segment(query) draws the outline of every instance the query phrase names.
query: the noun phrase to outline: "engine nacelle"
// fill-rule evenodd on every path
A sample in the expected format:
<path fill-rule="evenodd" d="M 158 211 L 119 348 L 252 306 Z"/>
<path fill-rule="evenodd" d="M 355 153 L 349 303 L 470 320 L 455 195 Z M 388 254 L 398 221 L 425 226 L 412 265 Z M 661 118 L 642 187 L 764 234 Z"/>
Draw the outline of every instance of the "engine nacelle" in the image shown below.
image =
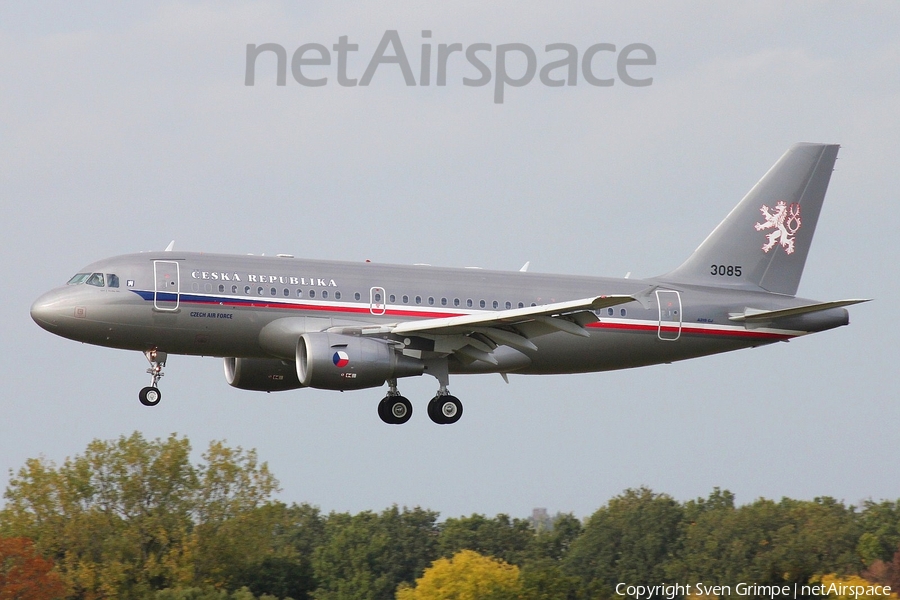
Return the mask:
<path fill-rule="evenodd" d="M 387 379 L 421 375 L 424 371 L 424 365 L 421 361 L 398 353 L 386 342 L 374 339 L 323 332 L 301 334 L 296 351 L 296 371 L 300 383 L 305 386 L 322 389 L 339 390 L 353 390 L 382 386 Z"/>
<path fill-rule="evenodd" d="M 273 392 L 289 390 L 304 387 L 298 379 L 295 365 L 291 362 L 275 359 L 239 358 L 224 358 L 225 377 L 228 384 L 234 387 L 245 390 Z"/>

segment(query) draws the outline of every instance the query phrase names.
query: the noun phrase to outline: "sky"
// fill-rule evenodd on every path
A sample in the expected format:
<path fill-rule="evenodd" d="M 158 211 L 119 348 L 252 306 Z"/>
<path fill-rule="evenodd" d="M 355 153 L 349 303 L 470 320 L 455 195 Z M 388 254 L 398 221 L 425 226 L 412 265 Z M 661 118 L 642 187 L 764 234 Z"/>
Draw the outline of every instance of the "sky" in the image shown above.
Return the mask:
<path fill-rule="evenodd" d="M 298 1 L 1 2 L 0 10 L 0 246 L 5 264 L 0 315 L 0 484 L 32 456 L 63 463 L 94 439 L 113 439 L 139 431 L 152 440 L 176 432 L 191 439 L 196 461 L 212 439 L 256 450 L 281 482 L 280 500 L 315 504 L 327 512 L 423 506 L 449 517 L 474 513 L 528 516 L 536 506 L 586 517 L 627 488 L 644 485 L 684 501 L 729 488 L 742 504 L 765 498 L 831 496 L 849 503 L 900 497 L 896 347 L 900 213 L 896 197 L 900 184 L 900 10 L 895 2 L 630 2 L 392 2 L 315 3 Z M 384 425 L 375 414 L 383 389 L 343 393 L 305 389 L 268 395 L 229 388 L 219 358 L 169 356 L 158 407 L 140 406 L 136 392 L 150 382 L 142 354 L 79 344 L 44 332 L 29 318 L 30 303 L 95 260 L 131 252 L 163 249 L 172 239 L 181 250 L 500 269 L 583 275 L 652 277 L 678 266 L 791 144 L 800 141 L 838 143 L 842 146 L 798 295 L 813 299 L 875 298 L 850 310 L 852 325 L 783 344 L 678 363 L 610 373 L 549 376 L 456 376 L 449 388 L 466 405 L 462 421 L 437 427 L 423 414 L 438 385 L 431 376 L 400 381 L 417 414 L 403 427 Z M 347 60 L 347 76 L 359 79 L 387 31 L 396 31 L 418 81 L 422 43 L 439 44 L 525 44 L 534 50 L 538 69 L 561 56 L 544 50 L 548 44 L 572 44 L 581 55 L 594 44 L 647 44 L 657 64 L 631 66 L 629 73 L 653 82 L 643 87 L 624 85 L 608 52 L 595 55 L 597 75 L 617 79 L 612 86 L 547 86 L 538 81 L 504 88 L 504 103 L 494 103 L 495 85 L 463 86 L 480 73 L 457 53 L 448 60 L 446 85 L 408 86 L 397 64 L 380 64 L 368 86 L 340 86 L 336 51 L 331 66 L 302 66 L 308 77 L 328 77 L 321 87 L 276 83 L 274 53 L 258 59 L 254 86 L 245 85 L 247 44 L 280 44 L 290 58 L 302 44 L 358 44 Z M 509 51 L 507 77 L 525 74 L 523 54 Z M 480 54 L 496 76 L 495 51 Z"/>

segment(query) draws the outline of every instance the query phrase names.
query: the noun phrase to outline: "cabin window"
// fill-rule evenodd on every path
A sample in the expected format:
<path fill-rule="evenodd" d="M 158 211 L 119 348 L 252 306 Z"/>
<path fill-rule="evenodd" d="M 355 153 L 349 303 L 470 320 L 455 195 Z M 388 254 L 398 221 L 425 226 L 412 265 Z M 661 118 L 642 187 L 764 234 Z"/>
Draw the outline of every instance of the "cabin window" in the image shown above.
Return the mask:
<path fill-rule="evenodd" d="M 458 298 L 454 298 L 453 303 L 453 304 L 455 307 L 459 307 L 461 303 L 460 299 Z"/>
<path fill-rule="evenodd" d="M 624 308 L 623 307 L 620 311 L 620 315 L 623 317 L 625 317 L 627 313 L 626 309 Z"/>
<path fill-rule="evenodd" d="M 327 290 L 323 290 L 322 294 L 322 298 L 324 299 L 328 297 L 328 292 Z"/>
<path fill-rule="evenodd" d="M 505 304 L 505 308 L 507 309 L 511 309 L 512 307 L 512 303 L 509 301 L 508 300 Z"/>
<path fill-rule="evenodd" d="M 486 304 L 485 300 L 481 299 L 479 303 L 480 308 L 485 308 Z"/>
<path fill-rule="evenodd" d="M 448 302 L 447 298 L 441 298 L 441 305 L 443 306 L 447 306 Z"/>
<path fill-rule="evenodd" d="M 429 297 L 428 300 L 428 304 L 432 306 L 434 305 L 435 301 L 434 297 Z"/>
<path fill-rule="evenodd" d="M 613 316 L 614 314 L 614 309 L 610 307 L 610 308 L 607 309 L 607 313 L 609 316 Z"/>
<path fill-rule="evenodd" d="M 284 288 L 283 291 L 283 292 L 284 297 L 289 297 L 290 295 L 290 291 L 288 288 Z"/>
<path fill-rule="evenodd" d="M 338 301 L 339 300 L 342 298 L 342 295 L 340 291 L 336 291 L 335 293 L 335 297 Z"/>
<path fill-rule="evenodd" d="M 466 302 L 466 306 L 470 308 L 473 306 L 473 300 L 471 299 L 467 299 Z"/>
<path fill-rule="evenodd" d="M 315 290 L 310 290 L 309 293 L 309 298 L 315 298 L 316 294 Z"/>
<path fill-rule="evenodd" d="M 356 292 L 354 295 L 355 300 L 358 301 L 361 299 L 361 296 L 359 292 Z"/>
<path fill-rule="evenodd" d="M 392 303 L 392 304 L 396 302 L 396 296 L 393 294 L 392 293 L 389 297 L 389 302 Z"/>
<path fill-rule="evenodd" d="M 232 288 L 232 294 L 237 294 L 238 290 L 238 287 L 235 285 L 233 285 Z"/>
<path fill-rule="evenodd" d="M 297 289 L 297 296 L 298 298 L 302 298 L 303 297 L 303 293 L 301 289 Z"/>
<path fill-rule="evenodd" d="M 409 298 L 407 295 L 403 295 L 402 297 L 402 301 L 404 304 L 408 304 L 409 302 Z"/>
<path fill-rule="evenodd" d="M 524 308 L 524 303 L 519 301 L 517 307 L 520 308 Z"/>
<path fill-rule="evenodd" d="M 224 293 L 225 289 L 225 286 L 222 284 L 221 283 L 218 287 L 218 291 L 221 293 Z"/>
<path fill-rule="evenodd" d="M 415 303 L 418 305 L 422 303 L 422 297 L 420 296 L 416 296 L 415 299 Z"/>
<path fill-rule="evenodd" d="M 532 307 L 536 307 L 537 306 L 536 303 L 532 302 L 530 306 Z"/>
<path fill-rule="evenodd" d="M 499 307 L 499 302 L 495 300 L 494 300 L 492 304 L 492 306 L 494 309 L 498 309 Z"/>
<path fill-rule="evenodd" d="M 270 296 L 274 296 L 273 297 L 277 296 L 277 289 L 273 287 L 271 288 L 270 289 Z"/>
<path fill-rule="evenodd" d="M 244 293 L 247 295 L 249 295 L 251 291 L 251 288 L 248 284 L 244 289 Z"/>

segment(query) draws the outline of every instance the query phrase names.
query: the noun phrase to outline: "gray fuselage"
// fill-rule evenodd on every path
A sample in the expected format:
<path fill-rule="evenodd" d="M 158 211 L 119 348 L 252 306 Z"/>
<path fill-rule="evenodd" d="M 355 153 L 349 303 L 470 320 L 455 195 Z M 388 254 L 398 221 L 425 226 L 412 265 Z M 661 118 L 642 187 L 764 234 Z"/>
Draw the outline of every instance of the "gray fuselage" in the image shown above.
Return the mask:
<path fill-rule="evenodd" d="M 82 275 L 102 274 L 92 282 L 85 279 L 50 291 L 36 301 L 31 311 L 36 322 L 54 334 L 91 344 L 131 350 L 225 357 L 293 359 L 297 337 L 305 332 L 493 312 L 601 295 L 632 295 L 640 300 L 598 310 L 584 327 L 589 337 L 556 330 L 532 332 L 535 349 L 497 348 L 495 362 L 450 360 L 450 373 L 511 372 L 526 374 L 570 373 L 621 369 L 674 361 L 766 344 L 847 324 L 849 319 L 845 308 L 835 308 L 766 323 L 737 323 L 729 317 L 751 310 L 770 311 L 808 305 L 813 301 L 761 291 L 670 282 L 660 279 L 634 280 L 466 269 L 305 260 L 290 258 L 175 252 L 157 252 L 125 255 L 99 261 L 79 271 Z M 405 341 L 408 348 L 434 349 L 428 336 Z"/>

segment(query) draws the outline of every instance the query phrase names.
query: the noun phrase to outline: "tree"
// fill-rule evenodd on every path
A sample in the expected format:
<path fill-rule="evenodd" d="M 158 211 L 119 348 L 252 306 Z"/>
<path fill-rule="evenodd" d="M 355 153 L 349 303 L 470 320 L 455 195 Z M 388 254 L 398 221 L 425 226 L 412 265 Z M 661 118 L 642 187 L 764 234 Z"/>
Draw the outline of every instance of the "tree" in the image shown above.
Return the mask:
<path fill-rule="evenodd" d="M 86 597 L 105 596 L 142 597 L 161 589 L 195 584 L 228 585 L 226 573 L 210 565 L 217 560 L 231 568 L 253 558 L 263 545 L 253 528 L 260 522 L 257 510 L 278 487 L 265 464 L 257 464 L 255 452 L 229 448 L 220 442 L 213 442 L 200 465 L 191 465 L 189 441 L 174 434 L 165 439 L 147 440 L 138 432 L 114 441 L 95 440 L 89 444 L 84 454 L 66 460 L 59 468 L 46 459 L 30 459 L 10 481 L 4 496 L 7 502 L 0 514 L 0 534 L 33 538 L 37 552 L 54 560 L 72 595 Z"/>
<path fill-rule="evenodd" d="M 21 538 L 0 538 L 0 600 L 54 600 L 65 596 L 66 590 L 61 577 L 53 569 L 53 563 L 40 556 L 35 550 L 31 539 Z"/>
<path fill-rule="evenodd" d="M 681 581 L 728 582 L 752 582 L 765 585 L 805 584 L 816 574 L 831 572 L 855 573 L 860 565 L 856 550 L 859 534 L 859 527 L 853 510 L 830 498 L 818 498 L 812 501 L 783 499 L 779 502 L 763 499 L 741 507 L 735 507 L 732 494 L 716 489 L 708 499 L 686 503 L 681 546 L 676 559 L 668 562 L 667 571 L 668 578 Z"/>
<path fill-rule="evenodd" d="M 543 559 L 529 562 L 520 571 L 521 589 L 520 599 L 525 600 L 577 600 L 580 596 L 581 582 L 578 577 L 567 574 L 558 562 L 548 559 Z"/>
<path fill-rule="evenodd" d="M 330 514 L 326 522 L 324 543 L 316 549 L 313 560 L 315 575 L 319 585 L 313 596 L 318 600 L 390 600 L 399 583 L 405 581 L 411 583 L 436 556 L 437 531 L 436 526 L 437 513 L 416 508 L 399 510 L 396 506 L 379 514 L 368 511 L 352 516 L 348 514 Z"/>
<path fill-rule="evenodd" d="M 415 587 L 401 587 L 396 594 L 396 600 L 513 600 L 518 598 L 521 591 L 518 568 L 503 561 L 485 556 L 470 550 L 463 550 L 448 558 L 440 558 L 431 565 L 416 582 Z"/>
<path fill-rule="evenodd" d="M 313 567 L 313 556 L 316 548 L 324 543 L 325 533 L 325 520 L 318 508 L 306 504 L 286 506 L 281 503 L 275 503 L 264 508 L 269 514 L 265 530 L 257 532 L 269 539 L 269 550 L 260 556 L 255 557 L 255 561 L 246 563 L 232 579 L 234 586 L 245 586 L 256 595 L 268 594 L 281 598 L 291 598 L 295 600 L 306 600 L 318 586 Z"/>
<path fill-rule="evenodd" d="M 542 528 L 534 532 L 529 545 L 528 556 L 530 560 L 539 560 L 548 559 L 552 561 L 559 561 L 565 558 L 572 544 L 583 532 L 583 527 L 581 521 L 571 514 L 559 513 L 553 517 L 550 528 Z"/>
<path fill-rule="evenodd" d="M 676 555 L 681 535 L 680 527 L 684 512 L 683 507 L 668 495 L 654 493 L 648 488 L 642 487 L 637 489 L 629 489 L 593 514 L 585 525 L 583 533 L 572 544 L 563 564 L 567 572 L 581 579 L 584 590 L 592 597 L 600 596 L 612 597 L 617 582 L 663 582 L 665 578 L 667 564 Z"/>
<path fill-rule="evenodd" d="M 870 500 L 865 502 L 859 517 L 860 525 L 863 531 L 858 548 L 861 560 L 867 565 L 875 560 L 890 561 L 900 545 L 900 500 L 894 501 L 884 501 L 877 503 Z"/>
<path fill-rule="evenodd" d="M 535 534 L 533 527 L 527 519 L 511 519 L 508 515 L 500 514 L 491 520 L 482 515 L 473 514 L 469 517 L 448 518 L 441 527 L 439 550 L 441 556 L 449 557 L 462 550 L 472 550 L 481 554 L 496 557 L 513 564 L 522 565 L 526 559 Z"/>

